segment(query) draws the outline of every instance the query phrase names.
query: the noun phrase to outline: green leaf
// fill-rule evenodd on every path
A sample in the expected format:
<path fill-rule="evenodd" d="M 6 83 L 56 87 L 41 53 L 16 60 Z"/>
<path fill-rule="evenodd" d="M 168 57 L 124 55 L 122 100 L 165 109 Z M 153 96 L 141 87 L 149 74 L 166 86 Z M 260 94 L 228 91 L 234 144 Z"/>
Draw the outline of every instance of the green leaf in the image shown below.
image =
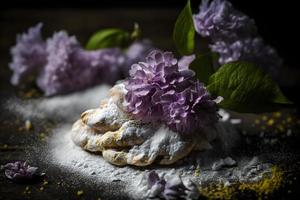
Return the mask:
<path fill-rule="evenodd" d="M 103 48 L 122 47 L 126 47 L 131 41 L 130 33 L 124 30 L 120 29 L 103 29 L 94 34 L 89 40 L 86 46 L 86 49 L 91 50 L 101 49 Z"/>
<path fill-rule="evenodd" d="M 208 54 L 204 54 L 196 55 L 196 56 L 195 60 L 190 64 L 189 68 L 195 71 L 197 79 L 205 84 L 207 84 L 208 81 L 210 76 L 214 73 L 213 64 L 213 55 L 210 53 L 206 53 Z"/>
<path fill-rule="evenodd" d="M 240 112 L 266 112 L 278 109 L 282 106 L 288 104 L 292 104 L 282 93 L 280 89 L 276 83 L 272 80 L 271 76 L 264 73 L 261 68 L 249 63 L 245 62 L 232 62 L 224 65 L 215 73 L 210 77 L 207 88 L 209 92 L 213 95 L 217 96 L 221 96 L 225 99 L 219 105 L 224 108 L 229 109 Z"/>
<path fill-rule="evenodd" d="M 190 0 L 188 0 L 186 5 L 184 9 L 181 12 L 177 19 L 173 32 L 173 39 L 175 43 L 175 45 L 179 53 L 183 55 L 189 55 L 193 53 L 195 46 L 195 30 L 192 15 Z"/>

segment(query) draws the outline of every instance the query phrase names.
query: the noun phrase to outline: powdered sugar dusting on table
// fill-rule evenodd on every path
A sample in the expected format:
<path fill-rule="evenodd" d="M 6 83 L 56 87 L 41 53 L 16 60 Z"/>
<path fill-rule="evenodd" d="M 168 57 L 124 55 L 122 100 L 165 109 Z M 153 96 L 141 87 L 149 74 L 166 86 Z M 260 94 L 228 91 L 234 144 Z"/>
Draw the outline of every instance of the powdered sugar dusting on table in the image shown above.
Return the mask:
<path fill-rule="evenodd" d="M 57 96 L 53 97 L 43 97 L 36 99 L 25 100 L 23 101 L 17 98 L 12 98 L 7 100 L 6 107 L 11 111 L 16 113 L 24 118 L 39 118 L 43 119 L 52 118 L 56 118 L 58 117 L 63 118 L 64 121 L 73 122 L 79 117 L 81 113 L 87 109 L 99 107 L 100 101 L 106 97 L 108 93 L 110 87 L 107 85 L 99 85 L 101 86 L 94 87 L 90 89 L 66 95 Z"/>
<path fill-rule="evenodd" d="M 81 113 L 87 109 L 98 107 L 101 100 L 107 96 L 109 88 L 108 86 L 99 86 L 88 90 L 68 95 L 49 98 L 43 98 L 25 101 L 15 98 L 8 100 L 6 107 L 9 111 L 14 113 L 24 119 L 30 119 L 37 123 L 41 123 L 50 119 L 60 118 L 56 128 L 52 129 L 47 140 L 47 145 L 39 146 L 37 153 L 47 165 L 58 167 L 61 169 L 81 175 L 87 178 L 86 180 L 90 181 L 99 186 L 102 184 L 109 184 L 117 181 L 123 184 L 125 188 L 118 192 L 123 193 L 131 198 L 138 199 L 143 198 L 146 193 L 145 178 L 150 170 L 155 170 L 158 174 L 168 176 L 176 174 L 181 175 L 184 183 L 191 179 L 199 184 L 214 181 L 222 181 L 230 184 L 231 181 L 242 180 L 251 180 L 248 176 L 248 172 L 251 168 L 251 173 L 257 174 L 254 178 L 259 179 L 259 174 L 270 169 L 270 165 L 265 165 L 259 157 L 252 158 L 240 157 L 235 157 L 236 168 L 223 168 L 223 166 L 228 166 L 227 160 L 231 160 L 230 158 L 222 159 L 229 155 L 218 154 L 220 146 L 215 146 L 213 151 L 198 152 L 181 160 L 175 166 L 166 166 L 162 167 L 154 165 L 147 168 L 127 167 L 120 167 L 114 166 L 105 161 L 101 155 L 90 153 L 83 150 L 72 142 L 70 134 L 72 123 L 79 117 Z M 201 174 L 196 177 L 194 172 L 199 166 L 201 169 Z M 224 131 L 232 133 L 227 127 Z M 212 169 L 212 165 L 219 170 Z M 253 165 L 256 171 L 253 173 Z M 233 138 L 226 137 L 228 140 Z M 254 158 L 257 160 L 252 162 Z M 224 144 L 224 139 L 221 139 Z"/>

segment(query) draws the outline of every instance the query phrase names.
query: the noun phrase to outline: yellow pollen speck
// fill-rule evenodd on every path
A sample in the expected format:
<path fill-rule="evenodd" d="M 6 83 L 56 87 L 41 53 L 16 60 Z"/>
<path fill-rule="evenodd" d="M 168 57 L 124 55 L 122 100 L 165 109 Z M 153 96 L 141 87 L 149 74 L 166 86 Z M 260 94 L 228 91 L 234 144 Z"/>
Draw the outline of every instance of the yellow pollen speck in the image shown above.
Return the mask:
<path fill-rule="evenodd" d="M 265 114 L 263 117 L 262 115 L 262 120 L 266 121 L 267 120 L 267 116 Z"/>
<path fill-rule="evenodd" d="M 277 118 L 281 117 L 281 113 L 280 112 L 276 112 L 275 111 L 274 116 Z"/>
<path fill-rule="evenodd" d="M 260 122 L 259 118 L 258 120 L 257 118 L 255 121 L 255 124 L 259 124 Z"/>
<path fill-rule="evenodd" d="M 232 183 L 231 185 L 227 186 L 223 183 L 209 184 L 211 185 L 201 186 L 199 187 L 199 191 L 208 199 L 237 199 L 236 194 L 237 196 L 238 191 L 253 191 L 256 193 L 257 199 L 262 199 L 266 198 L 276 190 L 280 187 L 283 179 L 283 173 L 277 166 L 273 166 L 271 170 L 271 174 L 268 173 L 268 175 L 263 174 L 263 178 L 259 181 L 255 182 L 240 182 Z"/>
<path fill-rule="evenodd" d="M 287 120 L 288 123 L 291 123 L 292 121 L 292 117 L 288 117 Z"/>
<path fill-rule="evenodd" d="M 41 141 L 45 141 L 45 137 L 46 137 L 45 133 L 41 133 L 39 134 L 39 138 Z"/>
<path fill-rule="evenodd" d="M 195 171 L 194 175 L 196 176 L 200 176 L 200 169 L 199 165 L 198 165 Z"/>
<path fill-rule="evenodd" d="M 278 125 L 277 128 L 282 132 L 284 132 L 285 129 L 283 125 Z"/>
<path fill-rule="evenodd" d="M 77 196 L 81 196 L 85 193 L 81 190 L 77 191 Z"/>
<path fill-rule="evenodd" d="M 273 119 L 269 119 L 267 123 L 268 126 L 272 126 L 274 124 L 274 120 Z"/>

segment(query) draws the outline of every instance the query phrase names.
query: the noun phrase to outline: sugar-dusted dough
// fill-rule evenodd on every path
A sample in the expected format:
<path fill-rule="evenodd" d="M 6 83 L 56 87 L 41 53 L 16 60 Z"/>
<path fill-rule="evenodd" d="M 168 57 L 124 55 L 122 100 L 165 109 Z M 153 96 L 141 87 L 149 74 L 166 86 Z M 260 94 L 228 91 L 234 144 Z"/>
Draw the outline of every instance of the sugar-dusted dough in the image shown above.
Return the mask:
<path fill-rule="evenodd" d="M 88 110 L 81 114 L 81 118 L 73 124 L 71 137 L 75 144 L 88 151 L 95 152 L 102 152 L 103 158 L 109 162 L 116 165 L 127 165 L 144 166 L 149 165 L 155 162 L 164 165 L 172 164 L 188 155 L 192 150 L 203 150 L 211 148 L 209 142 L 214 139 L 213 129 L 209 131 L 209 138 L 206 131 L 199 129 L 200 133 L 183 135 L 170 130 L 165 125 L 146 123 L 132 118 L 129 114 L 124 111 L 123 101 L 126 91 L 123 84 L 118 84 L 111 89 L 109 98 L 101 102 L 100 107 L 95 109 Z"/>

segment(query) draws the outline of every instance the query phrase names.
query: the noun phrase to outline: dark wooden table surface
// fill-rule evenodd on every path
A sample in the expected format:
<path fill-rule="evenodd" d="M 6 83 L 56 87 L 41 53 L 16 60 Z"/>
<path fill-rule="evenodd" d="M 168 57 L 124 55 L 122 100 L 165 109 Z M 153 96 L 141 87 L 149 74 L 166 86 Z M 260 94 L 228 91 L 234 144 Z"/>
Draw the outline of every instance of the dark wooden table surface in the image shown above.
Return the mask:
<path fill-rule="evenodd" d="M 34 151 L 31 141 L 39 139 L 38 131 L 34 129 L 28 132 L 21 129 L 24 125 L 24 120 L 20 119 L 17 115 L 8 112 L 4 109 L 3 104 L 8 98 L 17 95 L 21 92 L 9 84 L 9 80 L 11 73 L 8 68 L 8 63 L 10 60 L 9 49 L 15 42 L 15 38 L 16 34 L 24 31 L 29 27 L 39 22 L 44 22 L 43 35 L 46 37 L 50 36 L 54 31 L 65 29 L 72 35 L 76 35 L 80 42 L 84 45 L 91 33 L 97 30 L 106 27 L 118 27 L 131 30 L 134 22 L 138 22 L 141 26 L 144 37 L 149 37 L 157 47 L 165 49 L 174 49 L 171 37 L 174 23 L 178 14 L 179 10 L 166 8 L 160 9 L 147 8 L 139 9 L 120 8 L 116 9 L 108 8 L 106 9 L 28 9 L 24 10 L 18 9 L 2 10 L 0 14 L 0 164 L 4 164 L 11 161 L 18 160 L 22 160 L 28 152 Z M 44 158 L 37 158 L 30 161 L 45 171 L 46 175 L 45 179 L 40 182 L 33 184 L 16 184 L 7 180 L 1 171 L 0 178 L 0 199 L 125 199 L 127 198 L 118 192 L 123 185 L 119 183 L 104 184 L 100 187 L 86 181 L 84 176 L 77 179 L 69 179 L 68 177 L 77 177 L 76 174 L 67 173 L 61 169 L 48 166 L 44 164 L 39 164 L 39 160 Z M 43 126 L 39 127 L 39 131 L 45 129 L 53 122 L 46 122 Z M 77 195 L 77 191 L 83 191 L 83 195 Z M 293 185 L 292 189 L 297 187 Z"/>

